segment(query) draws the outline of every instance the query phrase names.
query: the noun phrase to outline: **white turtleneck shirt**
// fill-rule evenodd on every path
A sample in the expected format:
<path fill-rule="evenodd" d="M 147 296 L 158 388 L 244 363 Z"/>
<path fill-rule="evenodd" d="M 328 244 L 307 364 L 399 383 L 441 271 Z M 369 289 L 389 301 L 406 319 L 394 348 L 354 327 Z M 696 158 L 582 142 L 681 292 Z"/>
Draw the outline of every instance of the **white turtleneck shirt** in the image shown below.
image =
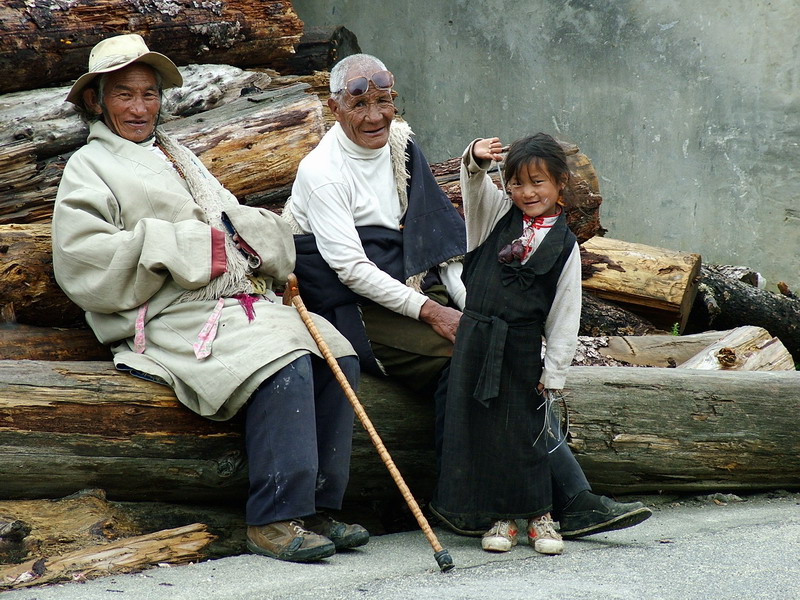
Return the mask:
<path fill-rule="evenodd" d="M 388 143 L 377 150 L 360 147 L 349 139 L 337 122 L 315 148 L 301 161 L 292 190 L 291 208 L 293 216 L 304 233 L 313 233 L 321 255 L 337 274 L 341 282 L 355 292 L 393 311 L 415 319 L 419 319 L 419 312 L 427 297 L 387 274 L 367 258 L 355 227 L 378 226 L 399 231 L 403 212 L 397 190 Z M 458 261 L 440 269 L 440 275 L 454 301 L 462 309 L 466 291 L 460 278 L 462 266 Z"/>

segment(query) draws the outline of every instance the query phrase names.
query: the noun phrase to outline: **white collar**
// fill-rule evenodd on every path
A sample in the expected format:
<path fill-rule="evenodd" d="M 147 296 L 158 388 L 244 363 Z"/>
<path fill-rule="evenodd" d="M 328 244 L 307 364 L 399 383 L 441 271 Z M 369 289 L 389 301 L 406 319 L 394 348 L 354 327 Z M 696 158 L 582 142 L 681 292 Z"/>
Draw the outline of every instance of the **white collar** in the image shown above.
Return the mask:
<path fill-rule="evenodd" d="M 349 139 L 340 124 L 337 121 L 331 129 L 337 140 L 344 150 L 347 155 L 355 159 L 366 160 L 373 160 L 389 153 L 389 143 L 377 149 L 365 148 L 355 143 Z"/>

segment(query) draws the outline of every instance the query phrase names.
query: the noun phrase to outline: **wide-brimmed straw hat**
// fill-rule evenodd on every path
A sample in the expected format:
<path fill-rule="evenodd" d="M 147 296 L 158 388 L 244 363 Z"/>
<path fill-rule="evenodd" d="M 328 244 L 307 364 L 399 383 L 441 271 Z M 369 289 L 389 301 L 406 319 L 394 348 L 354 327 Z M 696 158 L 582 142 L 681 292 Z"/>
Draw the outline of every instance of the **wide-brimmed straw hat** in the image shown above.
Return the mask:
<path fill-rule="evenodd" d="M 90 53 L 88 66 L 89 70 L 74 83 L 66 99 L 76 105 L 80 100 L 82 91 L 93 79 L 99 75 L 121 69 L 135 62 L 140 62 L 150 65 L 160 73 L 162 80 L 162 88 L 180 87 L 183 83 L 182 77 L 176 66 L 169 58 L 162 54 L 150 51 L 142 37 L 137 34 L 126 34 L 108 38 L 96 44 Z"/>

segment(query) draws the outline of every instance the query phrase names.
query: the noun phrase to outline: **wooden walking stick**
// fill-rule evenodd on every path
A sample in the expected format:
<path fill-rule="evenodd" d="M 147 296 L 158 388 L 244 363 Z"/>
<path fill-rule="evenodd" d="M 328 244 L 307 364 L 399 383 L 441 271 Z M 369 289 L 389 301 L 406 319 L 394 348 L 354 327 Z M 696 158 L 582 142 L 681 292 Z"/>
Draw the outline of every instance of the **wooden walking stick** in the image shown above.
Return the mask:
<path fill-rule="evenodd" d="M 346 395 L 361 423 L 379 454 L 426 537 L 434 550 L 434 556 L 441 571 L 445 573 L 454 567 L 453 561 L 448 551 L 442 547 L 388 452 L 367 414 L 337 362 L 315 325 L 299 294 L 298 282 L 295 274 L 289 274 L 287 286 L 283 296 L 283 303 L 287 305 L 291 304 L 295 307 Z"/>

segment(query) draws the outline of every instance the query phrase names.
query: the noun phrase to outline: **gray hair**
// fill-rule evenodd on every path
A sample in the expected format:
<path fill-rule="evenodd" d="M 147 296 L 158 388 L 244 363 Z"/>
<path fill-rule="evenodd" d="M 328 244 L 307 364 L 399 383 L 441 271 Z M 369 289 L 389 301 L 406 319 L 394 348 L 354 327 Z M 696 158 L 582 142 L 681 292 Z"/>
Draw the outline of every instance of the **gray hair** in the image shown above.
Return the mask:
<path fill-rule="evenodd" d="M 376 57 L 368 54 L 359 53 L 347 56 L 334 65 L 330 72 L 329 89 L 333 98 L 338 102 L 343 98 L 347 74 L 354 68 L 359 70 L 364 69 L 369 66 L 376 66 L 378 70 L 386 70 L 386 67 L 382 61 Z"/>

